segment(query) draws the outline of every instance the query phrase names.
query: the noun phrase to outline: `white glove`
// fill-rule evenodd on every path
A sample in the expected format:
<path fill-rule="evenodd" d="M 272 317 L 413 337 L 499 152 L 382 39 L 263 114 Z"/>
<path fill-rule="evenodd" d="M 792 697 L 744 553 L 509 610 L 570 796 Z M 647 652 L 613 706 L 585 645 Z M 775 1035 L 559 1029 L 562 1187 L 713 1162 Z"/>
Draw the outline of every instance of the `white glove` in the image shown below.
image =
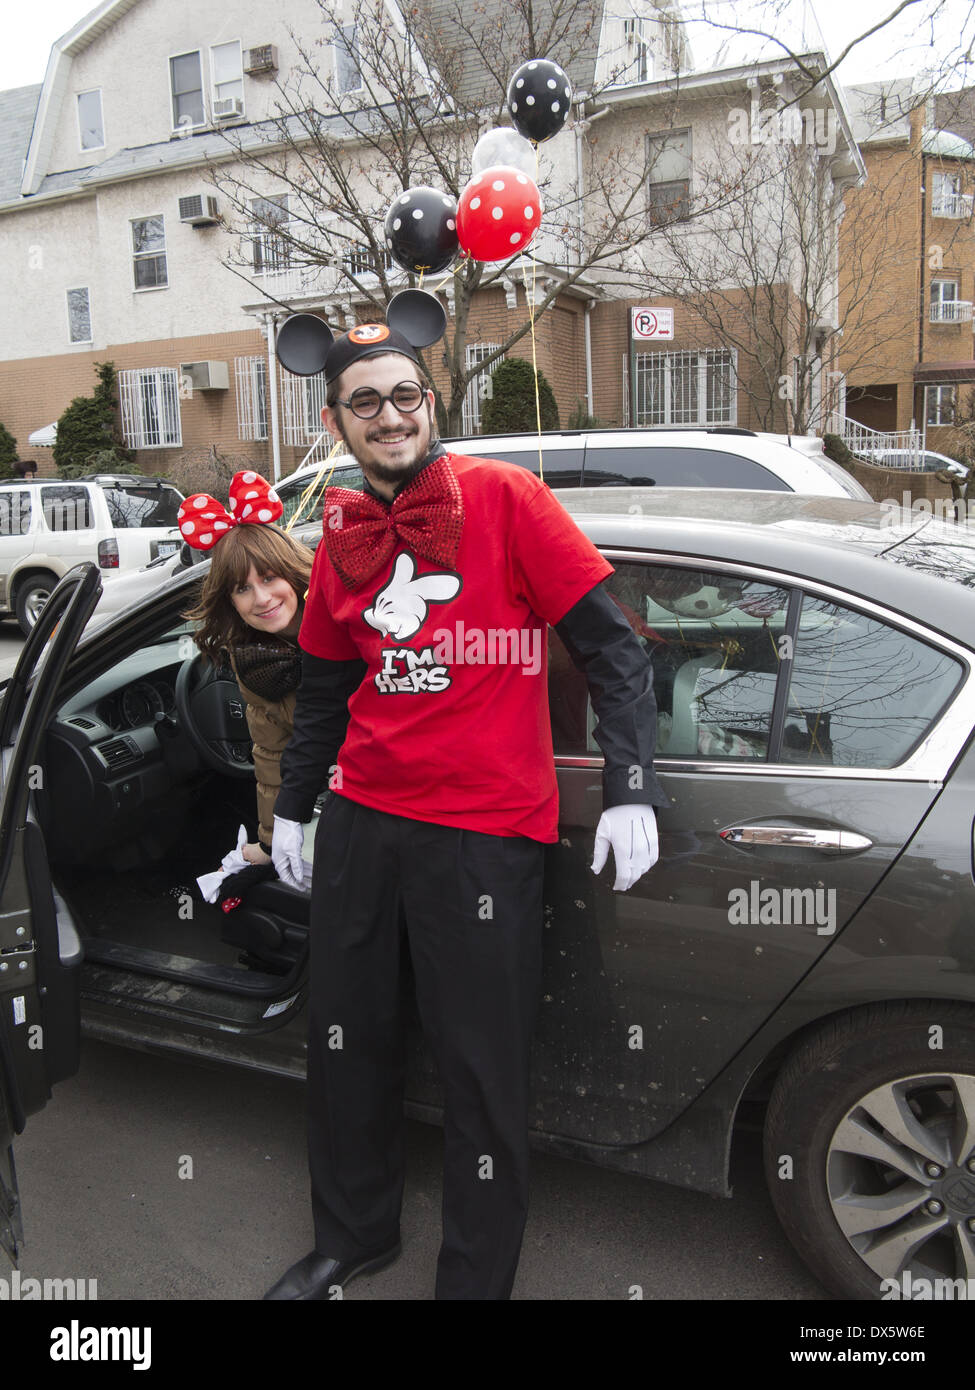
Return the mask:
<path fill-rule="evenodd" d="M 300 889 L 305 886 L 304 865 L 302 855 L 304 836 L 304 828 L 301 823 L 275 816 L 271 851 L 273 864 L 280 879 L 293 887 Z"/>
<path fill-rule="evenodd" d="M 245 826 L 241 825 L 238 832 L 238 847 L 224 856 L 220 869 L 198 877 L 197 882 L 205 901 L 212 903 L 216 901 L 221 883 L 229 874 L 237 872 L 246 867 L 248 861 L 244 858 L 243 850 L 247 842 L 247 834 Z"/>
<path fill-rule="evenodd" d="M 625 804 L 609 808 L 603 812 L 596 830 L 592 871 L 598 874 L 606 863 L 609 848 L 612 846 L 616 871 L 615 891 L 626 891 L 657 862 L 659 852 L 657 828 L 654 811 L 651 806 Z"/>

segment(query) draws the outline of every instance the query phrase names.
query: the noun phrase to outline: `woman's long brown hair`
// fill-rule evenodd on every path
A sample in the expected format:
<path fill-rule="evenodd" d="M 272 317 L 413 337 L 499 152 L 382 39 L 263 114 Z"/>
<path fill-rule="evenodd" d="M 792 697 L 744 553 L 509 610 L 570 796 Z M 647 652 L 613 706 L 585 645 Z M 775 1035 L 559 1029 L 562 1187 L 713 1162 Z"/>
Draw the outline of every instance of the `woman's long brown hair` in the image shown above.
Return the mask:
<path fill-rule="evenodd" d="M 209 572 L 204 580 L 197 605 L 184 614 L 184 619 L 202 624 L 193 637 L 201 651 L 215 664 L 220 662 L 224 653 L 249 640 L 257 640 L 258 634 L 239 615 L 229 596 L 246 580 L 252 565 L 263 575 L 270 574 L 286 579 L 296 594 L 301 608 L 308 588 L 314 555 L 310 549 L 273 525 L 245 524 L 236 525 L 213 548 Z"/>

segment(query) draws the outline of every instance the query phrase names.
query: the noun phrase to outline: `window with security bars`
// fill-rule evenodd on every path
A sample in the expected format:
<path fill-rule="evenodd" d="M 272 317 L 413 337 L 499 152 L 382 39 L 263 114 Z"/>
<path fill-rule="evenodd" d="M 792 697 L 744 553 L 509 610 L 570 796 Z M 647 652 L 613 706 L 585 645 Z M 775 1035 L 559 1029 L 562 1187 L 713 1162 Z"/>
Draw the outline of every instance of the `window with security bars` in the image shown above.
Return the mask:
<path fill-rule="evenodd" d="M 638 353 L 636 357 L 636 406 L 632 421 L 635 426 L 668 425 L 733 425 L 737 423 L 736 400 L 736 352 L 726 349 Z M 628 387 L 628 362 L 624 358 L 624 383 Z"/>
<path fill-rule="evenodd" d="M 466 436 L 480 433 L 483 401 L 489 397 L 491 386 L 491 374 L 504 358 L 504 355 L 491 363 L 490 368 L 478 373 L 470 380 L 462 408 L 462 433 Z M 490 357 L 499 350 L 500 344 L 494 343 L 475 343 L 466 345 L 465 356 L 465 365 L 468 371 Z"/>
<path fill-rule="evenodd" d="M 343 257 L 344 268 L 352 275 L 359 276 L 378 273 L 379 265 L 376 256 L 367 243 L 354 246 Z M 388 250 L 381 249 L 378 260 L 382 263 L 382 268 L 388 271 L 393 268 L 393 259 Z"/>
<path fill-rule="evenodd" d="M 181 446 L 182 442 L 179 403 L 179 374 L 175 368 L 150 368 L 122 371 L 117 375 L 123 434 L 128 447 L 138 449 Z"/>
<path fill-rule="evenodd" d="M 324 372 L 307 377 L 298 377 L 282 369 L 280 378 L 281 420 L 282 443 L 299 447 L 309 444 L 320 435 L 324 428 L 320 413 L 326 402 L 326 385 Z"/>
<path fill-rule="evenodd" d="M 267 392 L 267 363 L 264 357 L 235 358 L 235 373 L 238 426 L 238 437 L 242 440 L 266 440 L 268 435 Z"/>
<path fill-rule="evenodd" d="M 251 200 L 252 232 L 252 265 L 256 274 L 272 275 L 290 269 L 293 263 L 293 247 L 286 237 L 281 236 L 281 229 L 286 228 L 290 220 L 288 196 L 283 195 L 273 198 L 258 197 Z"/>

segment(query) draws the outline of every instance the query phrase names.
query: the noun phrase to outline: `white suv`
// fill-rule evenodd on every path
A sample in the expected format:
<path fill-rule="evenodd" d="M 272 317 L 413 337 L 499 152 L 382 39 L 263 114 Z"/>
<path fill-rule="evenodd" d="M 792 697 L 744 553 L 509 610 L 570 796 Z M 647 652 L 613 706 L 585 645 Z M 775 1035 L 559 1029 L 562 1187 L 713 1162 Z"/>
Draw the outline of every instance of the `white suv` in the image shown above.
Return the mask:
<path fill-rule="evenodd" d="M 770 490 L 871 501 L 870 494 L 844 469 L 825 455 L 821 438 L 765 434 L 742 429 L 676 430 L 640 429 L 542 433 L 541 444 L 544 477 L 553 489 L 601 486 L 636 486 L 647 485 Z M 539 435 L 512 434 L 445 440 L 445 447 L 458 453 L 500 459 L 539 472 Z M 321 464 L 311 464 L 294 472 L 277 485 L 286 523 L 293 514 L 308 483 L 323 470 Z M 361 489 L 363 476 L 352 458 L 340 454 L 324 470 L 332 484 Z M 302 507 L 301 520 L 321 519 L 320 495 L 312 510 Z"/>
<path fill-rule="evenodd" d="M 89 476 L 74 480 L 42 479 L 0 481 L 0 616 L 15 615 L 25 635 L 29 633 L 53 588 L 67 572 L 82 561 L 93 561 L 104 571 L 103 578 L 140 567 L 160 555 L 179 551 L 180 541 L 175 519 L 184 495 L 160 478 L 120 474 Z"/>

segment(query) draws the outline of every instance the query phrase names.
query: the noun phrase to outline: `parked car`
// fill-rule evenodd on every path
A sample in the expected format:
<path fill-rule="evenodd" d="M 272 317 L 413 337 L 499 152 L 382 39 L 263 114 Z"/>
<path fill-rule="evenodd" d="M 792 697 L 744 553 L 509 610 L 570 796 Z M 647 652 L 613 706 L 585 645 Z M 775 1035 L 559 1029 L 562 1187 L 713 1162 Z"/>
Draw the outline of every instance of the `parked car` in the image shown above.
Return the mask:
<path fill-rule="evenodd" d="M 624 895 L 588 869 L 601 805 L 599 753 L 585 681 L 552 633 L 547 676 L 560 795 L 560 841 L 547 849 L 543 987 L 534 1057 L 532 1127 L 537 1147 L 714 1194 L 729 1195 L 729 1157 L 739 1121 L 762 1126 L 769 1191 L 784 1228 L 809 1267 L 836 1296 L 878 1299 L 884 1280 L 967 1277 L 975 1208 L 975 891 L 972 873 L 975 694 L 975 536 L 950 524 L 851 500 L 729 490 L 618 487 L 564 491 L 558 497 L 616 568 L 606 584 L 651 657 L 659 712 L 658 774 L 672 804 L 659 812 L 660 863 Z M 0 826 L 0 1089 L 0 1153 L 78 1064 L 79 1034 L 142 1049 L 303 1076 L 309 898 L 278 881 L 260 885 L 229 915 L 199 899 L 194 877 L 215 867 L 253 813 L 253 774 L 242 702 L 230 672 L 203 666 L 183 617 L 208 558 L 101 627 L 82 633 L 101 586 L 98 568 L 87 564 L 61 581 L 28 640 L 0 707 L 0 743 L 6 750 Z M 438 1114 L 441 1092 L 414 1020 L 408 1056 L 408 1110 L 422 1119 Z M 35 1025 L 43 1026 L 44 1049 L 30 1045 Z"/>
<path fill-rule="evenodd" d="M 871 500 L 869 493 L 847 472 L 825 455 L 821 438 L 765 434 L 747 430 L 716 427 L 711 429 L 663 430 L 650 429 L 562 432 L 543 432 L 539 469 L 539 434 L 511 434 L 444 440 L 446 447 L 460 453 L 499 459 L 540 472 L 553 488 L 588 486 L 649 486 L 754 489 Z M 293 515 L 309 485 L 319 476 L 337 485 L 362 489 L 362 472 L 348 455 L 340 454 L 327 464 L 313 463 L 297 470 L 280 483 L 277 489 L 285 505 L 285 521 Z M 300 515 L 321 520 L 321 489 L 312 489 Z"/>
<path fill-rule="evenodd" d="M 914 451 L 907 449 L 870 450 L 860 456 L 870 463 L 889 468 L 913 471 L 934 472 L 945 470 L 959 478 L 965 478 L 968 474 L 968 467 L 958 461 L 940 453 L 929 450 Z"/>
<path fill-rule="evenodd" d="M 0 617 L 14 615 L 26 636 L 60 578 L 81 561 L 91 560 L 108 575 L 134 570 L 159 556 L 177 552 L 180 542 L 175 520 L 183 494 L 159 477 L 102 474 L 67 481 L 55 479 L 17 479 L 0 481 Z"/>

